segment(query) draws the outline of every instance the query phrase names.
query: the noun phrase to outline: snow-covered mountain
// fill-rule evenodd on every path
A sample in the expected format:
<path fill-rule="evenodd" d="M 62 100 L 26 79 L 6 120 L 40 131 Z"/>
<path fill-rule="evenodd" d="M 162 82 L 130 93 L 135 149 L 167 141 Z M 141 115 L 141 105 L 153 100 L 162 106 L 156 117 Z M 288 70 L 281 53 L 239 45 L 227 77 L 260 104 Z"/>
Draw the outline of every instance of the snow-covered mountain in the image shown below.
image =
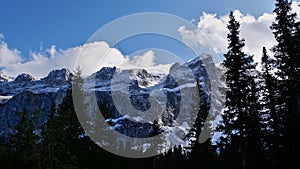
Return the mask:
<path fill-rule="evenodd" d="M 0 72 L 0 83 L 12 81 L 13 79 L 14 78 L 10 77 L 4 73 L 2 72 Z"/>
<path fill-rule="evenodd" d="M 143 138 L 148 137 L 151 131 L 151 122 L 142 116 L 133 116 L 129 113 L 125 114 L 120 113 L 118 108 L 114 103 L 114 94 L 120 96 L 124 95 L 128 96 L 131 103 L 134 108 L 142 111 L 147 111 L 151 106 L 149 98 L 152 91 L 157 90 L 162 90 L 167 99 L 159 98 L 163 96 L 156 95 L 157 101 L 163 102 L 168 110 L 163 110 L 159 120 L 164 130 L 170 130 L 177 125 L 183 125 L 176 120 L 180 113 L 179 110 L 185 107 L 181 103 L 183 98 L 182 91 L 191 88 L 195 88 L 195 85 L 201 88 L 205 93 L 204 98 L 215 104 L 210 113 L 209 118 L 213 121 L 216 115 L 222 108 L 221 103 L 223 102 L 222 93 L 224 86 L 221 79 L 217 76 L 222 70 L 215 66 L 210 56 L 206 56 L 201 59 L 197 58 L 184 63 L 176 63 L 171 66 L 169 74 L 157 73 L 153 74 L 143 69 L 121 70 L 115 67 L 106 67 L 85 78 L 83 88 L 85 97 L 87 100 L 91 92 L 95 93 L 99 105 L 105 100 L 110 111 L 106 115 L 106 122 L 115 130 L 127 136 L 139 138 Z M 25 111 L 32 114 L 38 110 L 42 112 L 39 120 L 41 124 L 36 124 L 37 127 L 42 124 L 48 119 L 52 107 L 58 107 L 62 102 L 66 95 L 67 89 L 71 88 L 73 75 L 68 69 L 52 70 L 45 78 L 38 80 L 28 74 L 21 74 L 13 80 L 1 72 L 0 77 L 0 137 L 7 137 L 11 133 L 18 120 L 18 113 Z M 186 127 L 180 127 L 181 132 L 186 134 L 190 128 Z M 128 82 L 124 78 L 114 79 L 114 76 L 130 78 Z M 192 72 L 184 70 L 187 66 Z M 174 140 L 174 136 L 170 135 L 170 139 Z"/>

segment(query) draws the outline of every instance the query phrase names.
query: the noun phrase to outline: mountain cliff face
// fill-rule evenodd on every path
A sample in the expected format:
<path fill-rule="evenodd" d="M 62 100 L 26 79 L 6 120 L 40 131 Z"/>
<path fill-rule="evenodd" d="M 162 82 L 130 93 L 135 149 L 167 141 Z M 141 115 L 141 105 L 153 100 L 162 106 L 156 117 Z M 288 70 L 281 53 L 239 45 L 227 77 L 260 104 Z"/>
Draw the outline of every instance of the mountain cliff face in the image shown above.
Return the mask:
<path fill-rule="evenodd" d="M 0 135 L 6 137 L 13 132 L 13 128 L 17 123 L 19 121 L 19 117 L 18 113 L 26 112 L 30 114 L 38 113 L 39 118 L 38 121 L 40 122 L 35 125 L 38 127 L 46 121 L 52 108 L 52 107 L 56 107 L 61 104 L 66 94 L 67 89 L 70 88 L 71 81 L 72 75 L 69 70 L 65 69 L 51 71 L 48 76 L 40 80 L 35 80 L 35 78 L 30 75 L 26 74 L 22 74 L 18 76 L 12 81 L 8 81 L 0 83 Z"/>
<path fill-rule="evenodd" d="M 98 105 L 105 104 L 109 111 L 104 115 L 108 124 L 115 130 L 127 136 L 141 138 L 148 137 L 151 131 L 151 125 L 153 121 L 148 119 L 145 115 L 135 116 L 129 113 L 123 114 L 120 109 L 123 105 L 115 106 L 114 94 L 128 97 L 132 106 L 141 112 L 147 112 L 151 107 L 151 103 L 159 102 L 165 104 L 166 109 L 162 111 L 159 119 L 161 126 L 166 126 L 164 129 L 166 130 L 174 125 L 179 114 L 179 110 L 185 106 L 181 104 L 183 97 L 181 91 L 193 87 L 195 80 L 200 89 L 205 91 L 205 97 L 210 103 L 211 95 L 219 95 L 218 91 L 213 91 L 210 89 L 223 88 L 219 80 L 214 78 L 212 82 L 208 73 L 214 71 L 220 71 L 213 64 L 211 57 L 207 57 L 204 60 L 206 66 L 197 58 L 183 64 L 177 63 L 171 66 L 169 74 L 153 74 L 143 69 L 121 70 L 115 67 L 111 68 L 103 68 L 97 72 L 85 78 L 83 86 L 84 95 L 87 99 L 92 91 L 95 93 Z M 0 83 L 0 137 L 6 137 L 15 130 L 12 129 L 18 122 L 20 112 L 34 113 L 38 112 L 39 122 L 37 128 L 45 122 L 48 118 L 52 109 L 58 107 L 62 102 L 66 95 L 67 90 L 71 88 L 73 74 L 67 69 L 54 70 L 49 73 L 47 77 L 37 80 L 29 74 L 20 74 L 15 80 L 8 80 L 7 76 L 1 74 Z M 155 95 L 159 89 L 163 94 L 154 96 L 157 100 L 151 100 L 151 94 Z M 186 71 L 184 67 L 188 67 L 192 73 Z M 114 79 L 114 76 L 123 77 L 123 78 Z M 188 128 L 182 131 L 187 133 Z M 126 103 L 121 101 L 119 104 Z M 222 97 L 219 101 L 221 103 Z"/>

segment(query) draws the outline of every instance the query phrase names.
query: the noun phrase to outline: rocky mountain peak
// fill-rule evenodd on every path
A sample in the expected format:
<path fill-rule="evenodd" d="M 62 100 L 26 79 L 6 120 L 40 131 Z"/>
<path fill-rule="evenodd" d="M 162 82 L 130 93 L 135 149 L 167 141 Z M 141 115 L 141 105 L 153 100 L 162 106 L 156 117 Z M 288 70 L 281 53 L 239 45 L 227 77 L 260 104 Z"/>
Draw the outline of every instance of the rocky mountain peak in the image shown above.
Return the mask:
<path fill-rule="evenodd" d="M 52 70 L 48 75 L 48 76 L 40 80 L 42 81 L 46 84 L 51 85 L 62 85 L 72 80 L 73 74 L 70 72 L 71 71 L 65 68 L 58 70 Z"/>
<path fill-rule="evenodd" d="M 18 75 L 16 79 L 15 78 L 15 82 L 28 82 L 36 80 L 33 76 L 29 74 L 24 73 L 19 75 Z"/>
<path fill-rule="evenodd" d="M 116 70 L 116 67 L 104 67 L 97 72 L 96 73 L 96 79 L 106 80 L 110 80 L 111 79 L 113 75 Z"/>
<path fill-rule="evenodd" d="M 0 72 L 0 83 L 11 81 L 13 78 L 10 77 L 6 74 L 2 72 Z"/>

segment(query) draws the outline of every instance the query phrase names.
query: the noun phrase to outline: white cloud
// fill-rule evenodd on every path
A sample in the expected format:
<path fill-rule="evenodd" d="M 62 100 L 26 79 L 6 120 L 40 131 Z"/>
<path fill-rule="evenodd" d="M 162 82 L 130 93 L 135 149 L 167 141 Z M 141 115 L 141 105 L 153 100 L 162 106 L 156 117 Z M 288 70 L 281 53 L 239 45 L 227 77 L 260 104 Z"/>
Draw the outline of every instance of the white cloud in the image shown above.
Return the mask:
<path fill-rule="evenodd" d="M 199 21 L 197 26 L 197 30 L 188 30 L 182 27 L 178 30 L 182 37 L 184 41 L 189 44 L 193 43 L 197 45 L 203 45 L 212 48 L 215 52 L 220 53 L 225 53 L 227 50 L 227 33 L 228 35 L 227 24 L 229 19 L 228 15 L 219 17 L 216 16 L 216 14 L 209 14 L 204 12 Z M 264 14 L 256 19 L 256 18 L 250 15 L 244 15 L 239 11 L 235 9 L 234 15 L 241 25 L 241 30 L 240 34 L 242 38 L 245 38 L 246 44 L 244 50 L 246 53 L 253 54 L 256 62 L 260 61 L 262 47 L 271 48 L 276 42 L 270 29 L 270 26 L 274 18 L 273 14 Z M 207 39 L 209 39 L 209 43 L 203 40 L 204 39 L 201 34 L 205 34 Z"/>
<path fill-rule="evenodd" d="M 299 14 L 298 15 L 298 19 L 300 19 L 300 5 L 299 7 L 300 3 L 300 2 L 294 1 L 293 0 L 291 7 L 292 5 L 292 12 Z"/>
<path fill-rule="evenodd" d="M 43 77 L 47 75 L 50 71 L 54 69 L 67 68 L 73 70 L 79 65 L 83 70 L 83 75 L 88 75 L 97 71 L 101 69 L 101 67 L 110 67 L 115 66 L 120 67 L 124 69 L 135 68 L 142 68 L 150 70 L 154 69 L 161 69 L 166 73 L 171 65 L 156 65 L 154 61 L 155 53 L 151 50 L 146 52 L 141 55 L 134 56 L 132 57 L 124 56 L 118 49 L 109 47 L 109 45 L 105 42 L 95 42 L 78 46 L 64 50 L 61 49 L 57 50 L 55 44 L 48 49 L 43 52 L 31 52 L 29 61 L 24 62 L 21 52 L 16 49 L 9 48 L 6 42 L 2 41 L 0 43 L 0 70 L 9 75 L 14 77 L 21 73 L 29 73 L 36 77 Z"/>
<path fill-rule="evenodd" d="M 257 62 L 261 62 L 262 48 L 264 45 L 268 50 L 276 44 L 276 41 L 270 28 L 271 25 L 274 20 L 275 16 L 272 14 L 268 14 L 264 13 L 263 15 L 251 21 L 247 20 L 246 17 L 242 17 L 241 20 L 241 37 L 246 39 L 245 40 L 246 45 L 245 48 L 245 52 L 254 55 L 254 61 Z"/>
<path fill-rule="evenodd" d="M 227 35 L 228 33 L 227 26 L 229 19 L 228 15 L 217 17 L 217 14 L 210 14 L 203 12 L 203 15 L 201 16 L 197 25 L 197 30 L 188 30 L 184 27 L 179 28 L 178 30 L 181 35 L 183 40 L 188 44 L 197 46 L 201 45 L 206 46 L 212 49 L 218 53 L 225 53 L 227 50 Z M 241 25 L 240 32 L 241 38 L 245 38 L 245 45 L 244 52 L 249 54 L 254 55 L 254 62 L 260 62 L 262 53 L 262 47 L 265 46 L 268 50 L 275 45 L 276 41 L 274 37 L 270 28 L 271 25 L 276 15 L 265 13 L 257 18 L 249 14 L 245 15 L 238 10 L 234 10 L 234 15 Z M 293 12 L 296 12 L 298 15 L 298 19 L 300 19 L 300 11 L 299 2 L 293 1 L 292 4 Z M 208 41 L 204 39 L 203 34 L 205 34 Z"/>
<path fill-rule="evenodd" d="M 184 42 L 193 47 L 197 47 L 202 45 L 206 47 L 212 48 L 214 51 L 219 52 L 223 52 L 226 50 L 226 46 L 223 45 L 227 43 L 226 36 L 228 32 L 226 28 L 227 19 L 224 17 L 217 18 L 215 14 L 209 14 L 205 12 L 203 12 L 202 16 L 201 16 L 199 21 L 197 24 L 197 28 L 199 29 L 191 30 L 187 29 L 183 26 L 178 29 L 178 31 L 180 34 Z M 225 34 L 225 39 L 224 37 Z"/>
<path fill-rule="evenodd" d="M 146 51 L 140 55 L 136 55 L 131 58 L 133 59 L 129 59 L 125 61 L 121 64 L 118 66 L 122 69 L 136 69 L 134 68 L 141 69 L 149 69 L 151 67 L 155 66 L 154 60 L 155 58 L 155 53 L 151 50 L 147 50 L 149 51 Z"/>
<path fill-rule="evenodd" d="M 3 67 L 7 67 L 5 66 L 10 65 L 21 62 L 22 61 L 22 57 L 20 56 L 21 52 L 15 49 L 9 49 L 7 44 L 3 41 L 0 41 L 0 68 Z"/>
<path fill-rule="evenodd" d="M 128 60 L 120 65 L 119 67 L 120 67 L 123 69 L 143 69 L 147 70 L 147 71 L 155 74 L 159 74 L 163 73 L 167 74 L 168 73 L 171 66 L 171 62 L 170 64 L 156 64 L 154 60 L 155 60 L 155 52 L 151 50 L 148 50 L 140 55 L 132 56 L 134 57 L 130 60 Z"/>
<path fill-rule="evenodd" d="M 56 46 L 54 45 L 52 45 L 50 49 L 47 50 L 47 53 L 48 51 L 50 55 L 53 56 L 55 55 L 56 51 Z"/>
<path fill-rule="evenodd" d="M 4 39 L 4 35 L 0 33 L 0 40 L 3 39 Z"/>

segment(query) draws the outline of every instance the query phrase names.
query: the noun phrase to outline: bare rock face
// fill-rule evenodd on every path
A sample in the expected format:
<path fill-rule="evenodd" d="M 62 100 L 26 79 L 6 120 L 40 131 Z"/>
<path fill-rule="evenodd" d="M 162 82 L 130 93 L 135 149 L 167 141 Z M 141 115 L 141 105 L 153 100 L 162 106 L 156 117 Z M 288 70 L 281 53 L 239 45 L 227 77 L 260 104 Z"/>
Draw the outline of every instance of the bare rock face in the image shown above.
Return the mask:
<path fill-rule="evenodd" d="M 32 76 L 28 74 L 24 74 L 18 75 L 16 79 L 12 81 L 7 79 L 6 81 L 0 84 L 0 137 L 2 136 L 6 138 L 14 131 L 13 128 L 17 123 L 19 118 L 19 113 L 25 112 L 33 114 L 39 113 L 38 114 L 39 117 L 35 127 L 37 127 L 43 124 L 48 118 L 52 108 L 57 106 L 61 104 L 66 95 L 67 90 L 70 88 L 71 84 L 72 75 L 69 70 L 65 69 L 51 71 L 48 76 L 40 80 L 37 80 Z"/>
<path fill-rule="evenodd" d="M 45 84 L 50 85 L 62 85 L 72 80 L 72 73 L 67 69 L 63 69 L 59 70 L 54 70 L 49 73 L 48 76 L 40 80 L 43 81 Z"/>
<path fill-rule="evenodd" d="M 35 79 L 32 75 L 23 73 L 23 74 L 18 75 L 16 79 L 15 78 L 15 82 L 22 83 L 30 82 L 35 80 Z"/>

